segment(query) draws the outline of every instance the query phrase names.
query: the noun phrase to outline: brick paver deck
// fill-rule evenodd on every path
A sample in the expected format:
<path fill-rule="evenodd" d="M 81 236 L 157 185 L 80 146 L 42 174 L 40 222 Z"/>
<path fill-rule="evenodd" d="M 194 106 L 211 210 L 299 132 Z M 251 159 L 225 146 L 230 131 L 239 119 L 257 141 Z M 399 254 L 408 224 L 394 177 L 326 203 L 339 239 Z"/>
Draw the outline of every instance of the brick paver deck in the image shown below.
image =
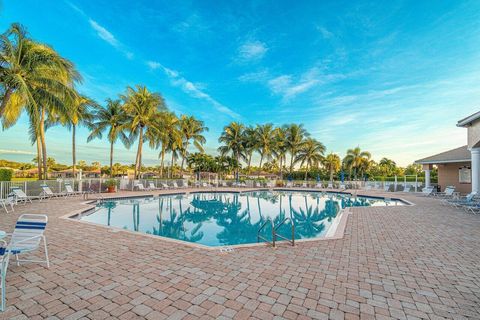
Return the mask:
<path fill-rule="evenodd" d="M 480 217 L 442 206 L 439 201 L 415 196 L 404 196 L 417 205 L 393 207 L 354 208 L 349 218 L 344 239 L 298 243 L 296 247 L 282 245 L 276 249 L 265 247 L 241 248 L 229 253 L 202 249 L 126 232 L 113 232 L 103 227 L 58 218 L 86 206 L 82 200 L 50 200 L 17 207 L 14 214 L 0 213 L 0 229 L 10 231 L 19 213 L 47 213 L 50 220 L 47 228 L 51 265 L 49 269 L 37 264 L 10 265 L 7 282 L 7 309 L 0 317 L 19 319 L 165 319 L 218 319 L 222 318 L 295 319 L 407 319 L 480 318 Z"/>

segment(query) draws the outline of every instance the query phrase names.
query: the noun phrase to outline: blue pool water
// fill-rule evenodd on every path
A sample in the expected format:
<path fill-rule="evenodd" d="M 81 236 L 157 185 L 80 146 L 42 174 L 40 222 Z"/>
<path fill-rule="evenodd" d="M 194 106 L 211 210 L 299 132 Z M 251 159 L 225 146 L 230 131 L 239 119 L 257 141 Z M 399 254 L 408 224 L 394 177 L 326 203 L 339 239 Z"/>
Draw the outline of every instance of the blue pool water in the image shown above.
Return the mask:
<path fill-rule="evenodd" d="M 380 198 L 352 197 L 346 194 L 288 191 L 257 191 L 241 193 L 196 193 L 107 201 L 97 205 L 95 210 L 82 216 L 81 220 L 169 238 L 177 239 L 209 246 L 218 246 L 257 243 L 257 230 L 268 217 L 276 224 L 288 217 L 295 223 L 295 239 L 315 238 L 324 237 L 342 208 L 357 206 L 370 206 L 403 205 L 404 203 L 396 200 L 386 201 Z M 285 224 L 279 228 L 278 233 L 287 237 L 291 236 L 291 225 Z M 262 233 L 263 238 L 271 239 L 271 228 L 266 227 Z"/>

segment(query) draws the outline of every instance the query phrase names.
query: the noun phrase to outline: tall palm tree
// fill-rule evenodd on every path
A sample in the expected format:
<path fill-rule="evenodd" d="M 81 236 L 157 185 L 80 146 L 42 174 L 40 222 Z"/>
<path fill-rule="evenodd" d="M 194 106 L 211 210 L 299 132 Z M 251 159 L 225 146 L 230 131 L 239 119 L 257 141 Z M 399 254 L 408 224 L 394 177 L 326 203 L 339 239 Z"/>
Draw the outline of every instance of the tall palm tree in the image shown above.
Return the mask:
<path fill-rule="evenodd" d="M 75 177 L 76 163 L 76 128 L 80 125 L 84 125 L 88 126 L 93 119 L 92 107 L 93 108 L 99 107 L 95 101 L 84 95 L 78 94 L 73 100 L 67 111 L 67 114 L 61 116 L 60 122 L 64 123 L 72 132 L 72 169 L 73 177 Z"/>
<path fill-rule="evenodd" d="M 31 123 L 37 126 L 36 131 L 40 148 L 44 174 L 45 179 L 47 172 L 47 156 L 45 136 L 46 124 L 62 114 L 67 114 L 68 100 L 74 98 L 73 82 L 82 80 L 71 62 L 61 56 L 52 48 L 46 45 L 38 43 L 28 38 L 25 30 L 20 24 L 13 24 L 8 30 L 0 36 L 0 83 L 4 92 L 0 107 L 0 116 L 2 120 L 3 127 L 7 128 L 15 124 L 24 109 L 26 109 Z"/>
<path fill-rule="evenodd" d="M 260 172 L 262 169 L 262 165 L 264 158 L 268 161 L 272 159 L 272 157 L 274 146 L 274 141 L 275 133 L 274 128 L 272 124 L 266 124 L 262 125 L 257 125 L 256 129 L 257 143 L 257 150 L 260 155 L 260 159 L 259 168 Z"/>
<path fill-rule="evenodd" d="M 164 167 L 164 162 L 165 156 L 168 146 L 172 144 L 171 141 L 175 141 L 175 145 L 181 144 L 181 136 L 179 128 L 179 120 L 173 112 L 163 111 L 159 115 L 154 121 L 153 126 L 149 127 L 146 132 L 146 137 L 148 140 L 151 148 L 160 149 L 159 157 L 160 159 L 160 176 L 163 177 Z"/>
<path fill-rule="evenodd" d="M 283 180 L 283 168 L 285 164 L 286 160 L 286 155 L 288 151 L 287 147 L 286 136 L 286 128 L 284 127 L 278 127 L 275 129 L 274 144 L 273 142 L 274 145 L 272 150 L 274 155 L 278 160 L 280 173 L 280 179 Z"/>
<path fill-rule="evenodd" d="M 317 166 L 323 159 L 323 155 L 325 151 L 325 146 L 320 142 L 312 138 L 307 138 L 303 143 L 301 148 L 298 154 L 298 161 L 300 161 L 302 166 L 306 163 L 305 180 L 307 180 L 309 169 L 313 166 Z"/>
<path fill-rule="evenodd" d="M 103 133 L 107 131 L 107 138 L 110 144 L 110 176 L 113 177 L 113 157 L 114 145 L 119 138 L 126 147 L 130 147 L 130 141 L 125 132 L 127 123 L 127 117 L 120 100 L 106 99 L 106 107 L 96 107 L 93 117 L 95 119 L 88 125 L 91 130 L 91 132 L 87 139 L 88 142 L 96 138 L 102 139 Z M 122 165 L 118 164 L 119 168 Z"/>
<path fill-rule="evenodd" d="M 340 170 L 341 165 L 341 161 L 339 156 L 337 154 L 331 153 L 325 157 L 325 158 L 323 162 L 327 170 L 329 170 L 330 176 L 330 182 L 333 182 L 333 177 L 334 173 Z"/>
<path fill-rule="evenodd" d="M 142 151 L 144 139 L 144 132 L 149 127 L 154 125 L 155 118 L 159 116 L 159 111 L 165 111 L 166 107 L 162 96 L 158 93 L 150 92 L 145 86 L 137 85 L 135 88 L 128 86 L 125 94 L 121 95 L 121 99 L 123 100 L 125 110 L 129 118 L 129 123 L 130 137 L 132 140 L 138 137 L 138 145 L 135 165 L 134 176 L 136 179 L 140 175 L 142 158 Z"/>
<path fill-rule="evenodd" d="M 203 152 L 203 145 L 206 141 L 205 137 L 203 136 L 203 132 L 208 130 L 203 121 L 199 120 L 192 116 L 182 115 L 180 121 L 180 128 L 183 142 L 181 150 L 182 156 L 181 169 L 183 173 L 184 162 L 188 154 L 188 148 L 191 140 L 193 144 L 198 151 Z"/>
<path fill-rule="evenodd" d="M 245 128 L 244 133 L 244 149 L 244 153 L 242 157 L 245 159 L 247 166 L 247 172 L 250 172 L 251 162 L 254 151 L 257 149 L 258 140 L 257 139 L 257 134 L 256 130 L 253 126 L 249 126 Z"/>
<path fill-rule="evenodd" d="M 243 124 L 237 122 L 233 122 L 228 125 L 224 127 L 223 131 L 219 139 L 219 142 L 225 144 L 218 148 L 219 152 L 223 155 L 230 153 L 237 163 L 236 172 L 236 178 L 238 179 L 240 164 L 240 158 L 244 149 L 244 135 L 243 133 L 245 128 Z"/>
<path fill-rule="evenodd" d="M 309 134 L 303 127 L 303 125 L 294 124 L 290 124 L 285 127 L 286 133 L 286 143 L 287 149 L 290 154 L 290 172 L 292 174 L 295 163 L 298 162 L 297 155 L 301 149 L 303 145 L 305 138 L 309 136 Z"/>
<path fill-rule="evenodd" d="M 361 169 L 362 165 L 364 165 L 365 161 L 369 161 L 371 157 L 371 155 L 368 151 L 363 151 L 357 146 L 356 148 L 347 150 L 347 154 L 344 159 L 343 161 L 345 165 L 349 170 L 351 173 L 353 170 L 355 180 L 357 179 L 357 175 Z"/>

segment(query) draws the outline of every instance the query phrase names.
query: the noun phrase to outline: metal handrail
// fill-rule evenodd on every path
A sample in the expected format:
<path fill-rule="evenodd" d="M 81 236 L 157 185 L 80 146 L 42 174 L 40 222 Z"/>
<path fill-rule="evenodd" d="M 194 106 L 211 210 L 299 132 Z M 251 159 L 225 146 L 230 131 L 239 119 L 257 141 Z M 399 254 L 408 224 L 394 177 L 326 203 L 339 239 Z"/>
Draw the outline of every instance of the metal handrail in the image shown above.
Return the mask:
<path fill-rule="evenodd" d="M 288 217 L 285 218 L 285 219 L 276 226 L 274 227 L 274 231 L 273 236 L 274 234 L 274 238 L 273 242 L 275 243 L 276 239 L 276 237 L 278 237 L 291 243 L 292 246 L 296 245 L 295 244 L 295 227 L 294 223 L 292 219 Z M 290 221 L 291 225 L 291 239 L 289 239 L 277 233 L 277 231 L 286 221 Z"/>
<path fill-rule="evenodd" d="M 275 229 L 274 224 L 271 218 L 267 218 L 263 224 L 261 226 L 257 232 L 257 242 L 261 242 L 259 241 L 262 240 L 272 245 L 272 247 L 275 247 L 275 238 L 276 240 L 275 233 Z M 260 233 L 264 228 L 267 224 L 269 221 L 272 229 L 272 241 L 270 241 L 267 239 L 261 236 Z"/>

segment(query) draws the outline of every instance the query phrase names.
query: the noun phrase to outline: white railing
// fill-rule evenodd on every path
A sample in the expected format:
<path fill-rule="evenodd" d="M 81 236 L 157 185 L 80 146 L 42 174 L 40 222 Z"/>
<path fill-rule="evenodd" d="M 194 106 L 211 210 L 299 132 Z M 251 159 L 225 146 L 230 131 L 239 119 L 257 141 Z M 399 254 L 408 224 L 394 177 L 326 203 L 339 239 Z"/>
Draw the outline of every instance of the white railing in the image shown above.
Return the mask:
<path fill-rule="evenodd" d="M 300 187 L 317 188 L 319 187 L 328 188 L 330 184 L 328 180 L 319 181 L 313 180 L 244 180 L 237 182 L 234 180 L 198 180 L 176 179 L 125 179 L 117 178 L 117 190 L 133 191 L 139 188 L 135 187 L 140 183 L 147 189 L 149 189 L 151 181 L 156 189 L 168 188 L 181 187 L 246 187 L 253 188 L 292 187 L 296 188 Z M 10 194 L 13 187 L 19 187 L 29 196 L 38 196 L 42 191 L 41 185 L 48 185 L 51 190 L 55 193 L 59 193 L 65 191 L 65 184 L 69 183 L 75 191 L 81 191 L 93 193 L 99 193 L 107 191 L 106 181 L 111 179 L 99 178 L 85 179 L 73 179 L 26 181 L 4 181 L 0 182 L 0 199 L 5 199 Z M 337 189 L 344 185 L 346 189 L 371 189 L 385 191 L 402 191 L 406 185 L 410 185 L 413 191 L 420 191 L 423 186 L 421 182 L 408 182 L 378 181 L 344 181 L 343 183 L 339 181 L 333 181 L 332 188 Z"/>

